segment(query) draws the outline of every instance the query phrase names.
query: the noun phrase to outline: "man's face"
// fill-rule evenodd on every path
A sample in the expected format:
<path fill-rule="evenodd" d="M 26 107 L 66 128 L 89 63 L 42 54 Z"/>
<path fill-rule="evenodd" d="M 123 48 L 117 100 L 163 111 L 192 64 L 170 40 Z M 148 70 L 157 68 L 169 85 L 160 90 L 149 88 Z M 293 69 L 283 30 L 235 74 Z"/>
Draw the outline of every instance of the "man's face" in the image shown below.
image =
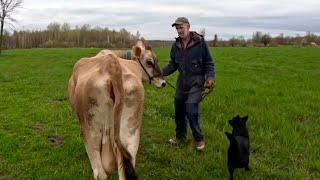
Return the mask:
<path fill-rule="evenodd" d="M 184 39 L 188 36 L 189 32 L 190 25 L 186 23 L 185 24 L 177 25 L 175 26 L 178 34 L 180 38 Z"/>

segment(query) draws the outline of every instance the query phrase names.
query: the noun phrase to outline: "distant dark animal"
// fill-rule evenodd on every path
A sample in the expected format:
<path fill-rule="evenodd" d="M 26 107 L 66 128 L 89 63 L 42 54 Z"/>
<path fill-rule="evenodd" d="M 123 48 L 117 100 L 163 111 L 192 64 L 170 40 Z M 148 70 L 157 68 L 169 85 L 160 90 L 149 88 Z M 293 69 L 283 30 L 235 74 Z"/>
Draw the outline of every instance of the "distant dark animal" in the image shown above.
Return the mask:
<path fill-rule="evenodd" d="M 230 176 L 230 180 L 234 179 L 233 178 L 233 175 L 234 169 L 239 168 L 245 168 L 246 171 L 250 170 L 249 167 L 249 136 L 248 131 L 246 125 L 247 119 L 248 121 L 248 116 L 240 117 L 239 115 L 230 120 L 229 119 L 229 124 L 233 127 L 232 134 L 227 132 L 225 132 L 225 133 L 229 140 L 230 144 L 228 151 L 228 168 Z"/>

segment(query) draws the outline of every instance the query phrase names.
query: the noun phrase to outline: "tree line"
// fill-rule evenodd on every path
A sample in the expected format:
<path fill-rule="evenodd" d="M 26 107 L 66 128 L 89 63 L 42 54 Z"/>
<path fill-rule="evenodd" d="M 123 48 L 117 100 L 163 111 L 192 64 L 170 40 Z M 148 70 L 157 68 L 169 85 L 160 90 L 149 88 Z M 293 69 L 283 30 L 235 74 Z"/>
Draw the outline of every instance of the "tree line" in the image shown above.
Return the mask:
<path fill-rule="evenodd" d="M 82 47 L 86 48 L 90 47 L 103 48 L 129 48 L 139 39 L 146 41 L 142 36 L 141 38 L 138 30 L 135 35 L 123 28 L 118 31 L 106 28 L 96 27 L 92 28 L 87 24 L 73 28 L 67 23 L 62 24 L 56 23 L 50 23 L 45 30 L 33 30 L 35 31 L 25 30 L 15 31 L 11 33 L 4 31 L 3 38 L 3 43 L 2 47 L 5 49 L 24 48 L 53 48 L 60 47 L 64 48 L 69 47 Z M 231 47 L 239 46 L 243 47 L 248 46 L 269 46 L 288 45 L 309 46 L 311 45 L 315 46 L 320 45 L 320 37 L 315 34 L 308 32 L 303 36 L 298 35 L 294 36 L 286 36 L 283 34 L 279 34 L 278 36 L 272 37 L 267 33 L 255 32 L 250 39 L 246 39 L 242 36 L 237 37 L 233 37 L 227 40 L 219 39 L 217 34 L 215 34 L 214 38 L 210 40 L 206 39 L 210 47 L 211 46 L 233 46 Z M 171 46 L 173 41 L 150 40 L 146 42 L 154 47 L 162 47 Z M 205 36 L 205 30 L 203 29 L 200 33 Z"/>
<path fill-rule="evenodd" d="M 277 36 L 272 37 L 269 33 L 255 32 L 254 32 L 251 38 L 246 39 L 243 36 L 233 37 L 229 39 L 219 39 L 217 34 L 215 34 L 213 39 L 209 39 L 205 37 L 206 40 L 209 46 L 218 47 L 223 47 L 227 46 L 232 47 L 242 47 L 253 46 L 257 47 L 276 46 L 284 45 L 299 46 L 319 46 L 320 48 L 320 36 L 317 35 L 313 33 L 309 32 L 302 36 L 301 35 L 291 36 L 286 36 L 282 33 Z M 174 41 L 152 40 L 147 41 L 152 45 L 156 47 L 164 47 L 171 46 L 173 42 Z M 205 36 L 206 34 L 204 29 L 202 29 L 199 34 Z"/>
<path fill-rule="evenodd" d="M 233 37 L 228 40 L 224 40 L 220 39 L 220 41 L 215 33 L 214 39 L 209 41 L 208 43 L 212 46 L 243 46 L 241 47 L 250 46 L 274 46 L 285 45 L 306 46 L 316 46 L 320 45 L 320 36 L 317 35 L 313 33 L 309 32 L 302 36 L 301 35 L 291 36 L 286 36 L 282 33 L 277 36 L 272 37 L 269 33 L 263 33 L 258 31 L 254 33 L 253 34 L 251 39 L 246 39 L 242 36 L 237 37 Z"/>
<path fill-rule="evenodd" d="M 35 31 L 25 30 L 15 31 L 11 34 L 5 30 L 3 37 L 3 49 L 22 48 L 42 48 L 65 47 L 84 47 L 113 48 L 122 48 L 131 47 L 134 42 L 138 39 L 143 39 L 138 32 L 134 35 L 129 32 L 123 28 L 118 31 L 106 28 L 96 27 L 92 28 L 87 24 L 81 26 L 77 26 L 72 29 L 68 23 L 61 24 L 57 23 L 50 23 L 45 30 L 33 30 Z"/>

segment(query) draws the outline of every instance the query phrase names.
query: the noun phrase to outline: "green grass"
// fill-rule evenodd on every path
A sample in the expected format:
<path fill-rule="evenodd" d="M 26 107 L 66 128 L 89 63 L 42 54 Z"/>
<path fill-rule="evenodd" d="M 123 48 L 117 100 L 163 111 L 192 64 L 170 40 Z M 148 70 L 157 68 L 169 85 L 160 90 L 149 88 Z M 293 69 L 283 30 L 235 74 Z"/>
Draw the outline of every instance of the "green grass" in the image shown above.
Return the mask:
<path fill-rule="evenodd" d="M 250 173 L 243 170 L 236 170 L 235 179 L 320 179 L 320 173 L 320 123 L 320 50 L 316 48 L 278 47 L 275 48 L 215 48 L 211 50 L 216 62 L 216 89 L 201 104 L 201 120 L 207 146 L 204 153 L 197 153 L 193 147 L 192 137 L 189 130 L 188 144 L 178 147 L 174 147 L 168 144 L 167 140 L 174 135 L 173 106 L 174 91 L 169 87 L 162 89 L 157 89 L 149 85 L 145 85 L 146 95 L 140 146 L 137 158 L 137 173 L 141 179 L 228 179 L 226 160 L 228 141 L 223 132 L 232 130 L 226 122 L 237 114 L 244 115 L 249 115 L 248 127 L 251 139 Z M 72 70 L 73 64 L 82 57 L 95 55 L 100 49 L 30 49 L 26 50 L 8 50 L 3 52 L 0 57 L 0 179 L 92 179 L 92 171 L 85 150 L 80 133 L 79 124 L 69 106 L 66 96 L 67 82 Z M 155 49 L 162 68 L 167 63 L 169 55 L 169 49 Z M 168 81 L 174 84 L 177 74 L 167 77 Z M 117 179 L 117 174 L 112 174 L 110 179 Z"/>

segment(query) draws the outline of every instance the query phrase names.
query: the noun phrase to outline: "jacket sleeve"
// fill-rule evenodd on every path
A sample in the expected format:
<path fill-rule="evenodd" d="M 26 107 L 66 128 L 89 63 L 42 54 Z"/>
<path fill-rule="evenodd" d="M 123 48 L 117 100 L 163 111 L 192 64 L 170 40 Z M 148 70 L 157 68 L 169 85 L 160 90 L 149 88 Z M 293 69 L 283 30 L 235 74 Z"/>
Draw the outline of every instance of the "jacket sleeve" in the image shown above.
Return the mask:
<path fill-rule="evenodd" d="M 166 76 L 167 76 L 173 73 L 178 69 L 178 65 L 175 61 L 174 56 L 174 52 L 173 54 L 174 50 L 173 51 L 174 47 L 172 46 L 170 53 L 170 59 L 168 65 L 162 69 L 163 75 Z"/>
<path fill-rule="evenodd" d="M 215 64 L 211 55 L 208 47 L 205 41 L 203 39 L 203 66 L 205 73 L 205 79 L 208 80 L 214 80 L 215 78 Z"/>

